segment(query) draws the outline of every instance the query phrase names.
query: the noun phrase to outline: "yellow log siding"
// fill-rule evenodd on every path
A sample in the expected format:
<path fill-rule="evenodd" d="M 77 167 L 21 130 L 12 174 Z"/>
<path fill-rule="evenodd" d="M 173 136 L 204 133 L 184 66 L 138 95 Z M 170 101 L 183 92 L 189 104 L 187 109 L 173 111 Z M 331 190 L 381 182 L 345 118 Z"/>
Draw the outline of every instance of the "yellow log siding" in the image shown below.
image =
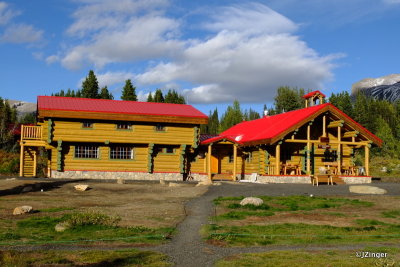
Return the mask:
<path fill-rule="evenodd" d="M 180 172 L 180 148 L 178 147 L 174 147 L 174 154 L 167 154 L 162 152 L 158 152 L 154 153 L 153 161 L 154 163 L 153 171 L 156 172 Z"/>
<path fill-rule="evenodd" d="M 103 142 L 108 141 L 111 143 L 138 143 L 147 144 L 151 143 L 164 144 L 177 144 L 175 145 L 185 144 L 192 145 L 194 140 L 194 129 L 195 125 L 170 125 L 166 124 L 166 132 L 158 132 L 154 130 L 155 124 L 136 124 L 132 121 L 132 130 L 122 130 L 116 129 L 116 122 L 93 122 L 93 128 L 86 129 L 82 128 L 82 122 L 72 121 L 54 121 L 52 136 L 53 141 L 61 140 L 71 142 Z M 48 124 L 46 120 L 42 125 L 43 127 L 43 140 L 47 140 L 48 130 Z"/>
<path fill-rule="evenodd" d="M 129 160 L 109 159 L 109 154 L 110 148 L 107 146 L 99 146 L 99 159 L 89 159 L 75 158 L 74 155 L 75 144 L 63 144 L 63 170 L 67 171 L 70 170 L 79 170 L 112 171 L 134 171 L 147 172 L 147 146 L 134 146 L 134 160 Z M 55 148 L 51 150 L 51 169 L 56 171 L 57 167 L 57 149 Z M 79 145 L 85 145 L 84 143 Z"/>
<path fill-rule="evenodd" d="M 207 172 L 206 167 L 206 161 L 207 157 L 201 158 L 198 157 L 200 156 L 196 156 L 196 158 L 192 161 L 190 163 L 190 171 L 193 173 L 205 173 Z"/>

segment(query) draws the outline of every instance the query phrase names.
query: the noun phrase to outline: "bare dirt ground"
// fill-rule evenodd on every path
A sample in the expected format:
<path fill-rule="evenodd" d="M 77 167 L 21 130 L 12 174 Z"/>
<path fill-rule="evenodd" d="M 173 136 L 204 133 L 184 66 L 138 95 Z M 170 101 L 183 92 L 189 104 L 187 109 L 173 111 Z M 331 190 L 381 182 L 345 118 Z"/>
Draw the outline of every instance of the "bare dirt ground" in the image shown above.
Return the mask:
<path fill-rule="evenodd" d="M 204 186 L 197 187 L 193 184 L 183 184 L 173 187 L 156 183 L 146 183 L 123 184 L 86 181 L 59 181 L 11 180 L 0 180 L 0 218 L 5 219 L 17 219 L 12 214 L 14 208 L 18 206 L 27 205 L 32 206 L 34 210 L 44 210 L 54 208 L 58 208 L 73 209 L 73 211 L 81 211 L 89 209 L 93 210 L 97 210 L 109 215 L 118 215 L 122 219 L 119 225 L 124 226 L 144 226 L 153 228 L 162 227 L 175 227 L 185 216 L 184 203 L 190 199 L 198 196 L 204 193 L 208 188 Z M 82 192 L 74 189 L 76 184 L 89 184 L 90 190 Z M 44 216 L 49 215 L 47 211 L 43 211 L 28 216 Z M 56 216 L 66 212 L 71 212 L 71 210 L 63 210 L 65 211 L 51 212 L 51 216 Z M 22 215 L 21 218 L 26 216 Z"/>

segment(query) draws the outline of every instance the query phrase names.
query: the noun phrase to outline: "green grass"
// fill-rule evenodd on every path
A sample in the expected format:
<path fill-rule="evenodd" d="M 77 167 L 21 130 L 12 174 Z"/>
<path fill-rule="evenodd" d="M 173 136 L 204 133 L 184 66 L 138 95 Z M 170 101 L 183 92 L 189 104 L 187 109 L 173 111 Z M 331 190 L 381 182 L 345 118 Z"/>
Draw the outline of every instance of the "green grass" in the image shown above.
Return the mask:
<path fill-rule="evenodd" d="M 68 221 L 73 218 L 73 214 L 67 214 L 60 217 L 33 217 L 18 221 L 15 226 L 3 226 L 0 235 L 0 244 L 6 244 L 37 243 L 41 244 L 59 242 L 61 243 L 66 242 L 114 241 L 134 243 L 145 243 L 156 244 L 164 241 L 170 236 L 174 229 L 172 228 L 161 228 L 131 227 L 121 227 L 109 225 L 108 222 L 96 224 L 87 224 L 83 223 L 71 224 L 71 228 L 61 232 L 56 232 L 54 228 L 57 223 Z M 94 219 L 98 219 L 96 216 Z"/>
<path fill-rule="evenodd" d="M 235 220 L 242 219 L 248 216 L 270 216 L 274 215 L 274 212 L 308 211 L 323 209 L 338 208 L 343 206 L 362 207 L 370 207 L 374 205 L 372 202 L 362 201 L 356 199 L 334 198 L 299 196 L 278 197 L 260 196 L 259 198 L 263 199 L 264 203 L 259 206 L 250 205 L 250 204 L 242 206 L 238 203 L 245 197 L 220 197 L 214 200 L 214 205 L 221 206 L 229 210 L 227 213 L 219 215 L 215 218 L 216 220 L 227 219 Z"/>
<path fill-rule="evenodd" d="M 50 208 L 37 210 L 40 212 L 46 212 L 50 213 L 55 212 L 66 211 L 73 210 L 76 208 L 68 207 L 59 207 L 55 208 Z"/>
<path fill-rule="evenodd" d="M 164 267 L 171 266 L 166 255 L 160 253 L 148 251 L 140 251 L 130 249 L 132 250 L 102 251 L 53 251 L 49 250 L 43 251 L 26 252 L 8 251 L 0 251 L 0 265 L 3 266 L 33 267 L 38 266 L 56 266 L 58 265 L 67 266 L 145 266 Z"/>
<path fill-rule="evenodd" d="M 335 244 L 369 242 L 400 241 L 400 225 L 382 224 L 377 221 L 371 220 L 368 224 L 367 220 L 363 220 L 363 226 L 355 227 L 338 227 L 326 225 L 294 224 L 284 223 L 286 224 L 260 225 L 232 226 L 208 225 L 203 232 L 208 233 L 207 239 L 221 241 L 228 245 L 239 246 L 247 246 L 268 245 L 272 244 L 281 245 L 328 244 L 328 243 Z"/>
<path fill-rule="evenodd" d="M 261 253 L 253 253 L 234 255 L 228 258 L 221 260 L 216 263 L 216 267 L 227 267 L 236 266 L 240 267 L 244 266 L 253 267 L 285 267 L 289 266 L 294 267 L 307 266 L 332 266 L 351 267 L 355 266 L 362 267 L 368 267 L 372 266 L 381 267 L 385 267 L 398 266 L 400 259 L 400 249 L 394 248 L 365 248 L 359 251 L 387 253 L 387 258 L 382 258 L 378 259 L 374 258 L 356 258 L 356 251 L 331 250 L 327 251 L 277 251 Z"/>
<path fill-rule="evenodd" d="M 392 210 L 390 211 L 386 211 L 382 212 L 382 217 L 387 218 L 400 218 L 400 210 Z"/>

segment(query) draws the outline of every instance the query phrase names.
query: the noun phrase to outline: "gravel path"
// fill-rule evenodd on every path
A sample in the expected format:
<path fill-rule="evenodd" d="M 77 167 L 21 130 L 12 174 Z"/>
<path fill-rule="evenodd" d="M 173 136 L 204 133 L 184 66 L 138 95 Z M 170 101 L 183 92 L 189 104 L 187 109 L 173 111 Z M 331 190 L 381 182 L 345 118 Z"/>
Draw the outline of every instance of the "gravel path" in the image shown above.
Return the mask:
<path fill-rule="evenodd" d="M 293 250 L 304 249 L 311 250 L 334 249 L 341 249 L 345 250 L 363 248 L 366 246 L 361 244 L 336 246 L 282 246 L 222 248 L 210 245 L 204 242 L 200 235 L 200 230 L 202 226 L 210 223 L 209 217 L 213 215 L 213 205 L 212 200 L 220 196 L 251 196 L 264 195 L 277 196 L 300 195 L 307 195 L 312 194 L 316 196 L 340 196 L 359 195 L 357 194 L 349 193 L 348 185 L 329 186 L 325 185 L 317 187 L 313 187 L 309 184 L 305 185 L 283 184 L 240 184 L 227 182 L 219 186 L 210 186 L 209 190 L 203 195 L 186 203 L 186 210 L 187 216 L 183 222 L 178 225 L 177 229 L 177 233 L 169 243 L 152 249 L 166 254 L 170 256 L 172 261 L 179 267 L 196 266 L 213 266 L 215 261 L 226 257 L 233 254 L 252 252 L 258 252 L 278 250 Z M 372 184 L 388 191 L 387 195 L 400 195 L 400 184 L 396 183 L 379 183 L 378 185 Z"/>

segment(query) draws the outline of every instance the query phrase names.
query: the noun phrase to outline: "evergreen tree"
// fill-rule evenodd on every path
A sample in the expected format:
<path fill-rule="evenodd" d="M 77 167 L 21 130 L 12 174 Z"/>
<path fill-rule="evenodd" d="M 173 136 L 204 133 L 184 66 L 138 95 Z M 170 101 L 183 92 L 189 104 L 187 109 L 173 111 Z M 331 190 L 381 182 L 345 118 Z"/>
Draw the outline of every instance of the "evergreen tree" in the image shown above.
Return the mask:
<path fill-rule="evenodd" d="M 304 106 L 302 97 L 304 94 L 304 89 L 291 88 L 287 86 L 283 86 L 285 87 L 279 87 L 277 90 L 277 94 L 275 98 L 275 110 L 277 114 L 284 112 L 295 110 L 302 108 Z"/>
<path fill-rule="evenodd" d="M 398 148 L 400 148 L 399 145 L 399 141 L 397 141 L 393 134 L 392 130 L 388 124 L 384 119 L 379 116 L 377 119 L 377 122 L 378 128 L 376 132 L 376 135 L 383 140 L 383 144 L 381 148 L 379 148 L 373 149 L 378 151 L 382 155 L 388 157 L 398 157 L 399 153 Z"/>
<path fill-rule="evenodd" d="M 186 104 L 185 100 L 183 96 L 178 94 L 175 90 L 169 90 L 166 95 L 165 98 L 165 103 L 185 104 Z"/>
<path fill-rule="evenodd" d="M 81 98 L 82 97 L 82 93 L 81 90 L 77 90 L 75 96 L 76 97 Z"/>
<path fill-rule="evenodd" d="M 154 100 L 151 92 L 150 92 L 147 98 L 147 102 L 154 102 Z"/>
<path fill-rule="evenodd" d="M 98 83 L 97 78 L 94 73 L 93 70 L 90 70 L 88 75 L 82 84 L 82 89 L 81 93 L 83 98 L 90 98 L 94 99 L 99 98 L 99 87 Z"/>
<path fill-rule="evenodd" d="M 338 108 L 351 117 L 353 117 L 353 104 L 351 100 L 351 98 L 348 92 L 347 91 L 336 94 L 332 93 L 331 97 L 329 98 L 329 102 Z"/>
<path fill-rule="evenodd" d="M 161 90 L 162 89 L 157 89 L 153 98 L 153 102 L 163 103 L 165 102 L 163 94 Z"/>
<path fill-rule="evenodd" d="M 136 89 L 137 88 L 133 86 L 131 80 L 129 79 L 125 81 L 125 86 L 123 87 L 121 99 L 124 100 L 133 101 L 137 101 Z"/>
<path fill-rule="evenodd" d="M 113 96 L 108 90 L 107 86 L 106 86 L 102 88 L 100 92 L 99 98 L 102 99 L 111 99 L 111 101 L 114 97 Z"/>
<path fill-rule="evenodd" d="M 244 117 L 240 107 L 240 103 L 236 100 L 235 100 L 232 106 L 228 106 L 227 110 L 222 116 L 220 122 L 219 128 L 219 132 L 222 132 L 243 121 Z"/>

